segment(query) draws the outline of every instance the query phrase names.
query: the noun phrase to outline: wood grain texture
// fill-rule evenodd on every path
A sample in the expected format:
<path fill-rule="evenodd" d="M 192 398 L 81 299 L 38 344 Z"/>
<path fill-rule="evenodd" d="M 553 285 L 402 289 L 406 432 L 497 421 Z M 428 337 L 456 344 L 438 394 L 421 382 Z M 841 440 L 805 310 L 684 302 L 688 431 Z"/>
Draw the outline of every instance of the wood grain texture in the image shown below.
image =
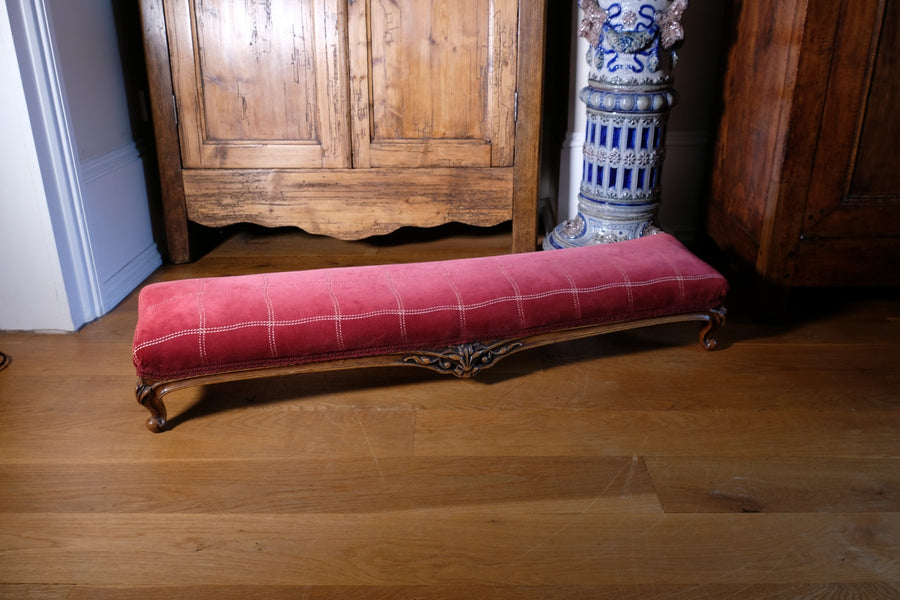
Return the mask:
<path fill-rule="evenodd" d="M 533 454 L 563 456 L 588 454 L 643 455 L 667 454 L 677 456 L 694 456 L 700 447 L 717 447 L 719 455 L 839 456 L 849 455 L 875 457 L 892 456 L 900 452 L 900 440 L 895 436 L 900 418 L 893 410 L 868 411 L 863 415 L 852 410 L 800 409 L 757 414 L 754 409 L 722 410 L 715 408 L 686 411 L 603 410 L 597 409 L 556 410 L 551 415 L 541 409 L 505 410 L 421 410 L 417 416 L 415 454 L 422 457 L 438 453 L 456 455 L 497 455 L 528 456 Z M 866 436 L 859 435 L 862 428 L 866 430 Z"/>
<path fill-rule="evenodd" d="M 371 107 L 371 165 L 385 167 L 406 166 L 416 150 L 429 150 L 419 159 L 423 166 L 446 166 L 441 157 L 444 145 L 454 155 L 453 147 L 465 140 L 472 142 L 469 153 L 459 153 L 459 166 L 512 166 L 517 30 L 516 0 L 434 0 L 429 2 L 370 3 L 367 23 L 371 38 L 365 63 L 370 92 L 367 103 L 359 108 Z M 481 148 L 476 152 L 474 142 L 480 142 Z"/>
<path fill-rule="evenodd" d="M 261 600 L 358 600 L 362 598 L 377 600 L 470 600 L 483 598 L 493 600 L 545 600 L 549 598 L 564 600 L 691 600 L 713 598 L 735 600 L 894 600 L 900 592 L 900 587 L 888 584 L 846 583 L 824 583 L 818 584 L 682 585 L 627 585 L 515 586 L 397 586 L 391 587 L 339 586 L 218 586 L 211 588 L 202 586 L 180 587 L 99 588 L 83 586 L 73 587 L 67 600 L 142 600 L 149 597 L 165 600 L 193 600 L 211 592 L 213 597 L 223 600 L 243 600 L 250 598 Z M 15 596 L 16 600 L 32 596 Z"/>
<path fill-rule="evenodd" d="M 883 148 L 889 148 L 900 135 L 900 122 L 879 99 L 897 97 L 900 93 L 900 78 L 895 76 L 900 66 L 900 32 L 896 26 L 900 19 L 900 2 L 896 0 L 885 0 L 885 11 L 880 15 L 881 21 L 872 29 L 881 29 L 882 33 L 877 45 L 869 50 L 874 53 L 869 82 L 869 95 L 861 128 L 858 152 L 854 162 L 854 170 L 849 191 L 850 196 L 876 196 L 883 200 L 892 199 L 895 204 L 900 200 L 900 179 L 890 152 L 884 152 Z"/>
<path fill-rule="evenodd" d="M 526 503 L 539 512 L 579 512 L 590 501 L 594 510 L 613 513 L 628 507 L 631 512 L 661 512 L 647 471 L 640 459 L 619 457 L 451 458 L 377 458 L 366 456 L 335 461 L 329 458 L 255 458 L 236 464 L 233 460 L 218 459 L 77 464 L 8 464 L 0 467 L 0 480 L 8 482 L 0 502 L 0 513 L 90 512 L 175 514 L 180 513 L 365 513 L 431 509 L 453 510 L 487 504 L 512 509 Z M 184 495 L 187 489 L 204 490 L 200 495 Z"/>
<path fill-rule="evenodd" d="M 313 374 L 181 390 L 166 397 L 173 415 L 184 415 L 171 431 L 154 436 L 143 427 L 144 410 L 133 400 L 135 377 L 129 354 L 137 310 L 135 293 L 110 314 L 72 335 L 0 334 L 0 348 L 14 359 L 0 375 L 0 598 L 20 600 L 192 599 L 597 600 L 892 600 L 900 594 L 900 507 L 898 471 L 900 297 L 895 292 L 803 294 L 797 315 L 782 325 L 755 325 L 742 308 L 740 286 L 717 352 L 698 350 L 693 323 L 651 328 L 522 352 L 473 381 L 449 380 L 431 372 L 399 368 Z M 349 243 L 286 229 L 244 228 L 194 264 L 163 267 L 150 281 L 295 268 L 437 259 L 490 254 L 508 249 L 512 235 L 509 225 L 488 231 L 457 227 Z"/>
<path fill-rule="evenodd" d="M 512 220 L 515 232 L 509 251 L 531 251 L 537 247 L 538 191 L 546 0 L 449 0 L 366 2 L 274 0 L 244 3 L 183 0 L 141 0 L 146 17 L 145 42 L 160 149 L 166 222 L 172 233 L 174 263 L 189 260 L 187 220 L 214 228 L 246 222 L 272 227 L 295 226 L 312 233 L 351 239 L 382 235 L 406 226 L 431 227 L 457 222 L 487 227 Z M 261 189 L 247 181 L 249 169 L 254 179 L 270 181 Z"/>
<path fill-rule="evenodd" d="M 808 286 L 870 286 L 898 284 L 898 270 L 893 267 L 900 258 L 900 206 L 894 141 L 900 120 L 883 99 L 895 94 L 898 39 L 895 25 L 900 9 L 898 0 L 848 0 L 838 3 L 791 0 L 787 2 L 732 0 L 727 56 L 709 204 L 708 229 L 715 241 L 743 263 L 760 282 L 760 301 L 775 317 L 783 313 L 784 289 Z"/>
<path fill-rule="evenodd" d="M 154 82 L 149 88 L 149 92 L 161 189 L 166 238 L 166 248 L 169 260 L 177 264 L 187 262 L 190 257 L 190 250 L 186 208 L 182 178 L 181 150 L 179 143 L 172 82 L 163 0 L 141 0 L 140 5 L 148 80 Z"/>
<path fill-rule="evenodd" d="M 350 166 L 349 129 L 347 123 L 348 74 L 346 67 L 346 22 L 340 1 L 328 0 L 300 3 L 283 0 L 274 0 L 264 3 L 194 3 L 187 0 L 165 0 L 173 86 L 177 106 L 183 168 L 345 168 Z"/>
<path fill-rule="evenodd" d="M 18 584 L 0 584 L 0 599 L 7 600 L 66 600 L 70 598 L 75 586 L 65 584 L 61 585 L 40 585 Z"/>
<path fill-rule="evenodd" d="M 759 2 L 747 6 L 734 4 L 731 17 L 736 23 L 728 53 L 724 95 L 729 99 L 722 108 L 720 130 L 717 141 L 713 195 L 732 219 L 757 239 L 762 234 L 765 200 L 770 182 L 766 177 L 753 178 L 750 172 L 769 173 L 782 157 L 783 149 L 775 129 L 750 129 L 743 125 L 760 115 L 768 122 L 779 122 L 786 109 L 786 97 L 792 90 L 783 86 L 789 73 L 796 68 L 796 57 L 791 55 L 790 27 L 792 22 L 786 18 L 777 22 L 777 30 L 771 31 L 768 38 L 753 36 L 757 31 L 771 27 L 770 17 L 777 2 Z M 794 1 L 783 7 L 783 14 L 787 16 L 798 10 L 805 11 L 805 3 Z M 742 172 L 736 169 L 739 155 L 744 155 L 750 169 Z M 759 202 L 742 202 L 737 199 L 758 196 Z M 751 93 L 753 89 L 765 90 L 759 94 Z M 743 102 L 729 100 L 732 98 L 745 98 Z M 726 193 L 726 185 L 732 193 Z"/>
<path fill-rule="evenodd" d="M 512 213 L 513 229 L 512 251 L 517 252 L 528 252 L 537 248 L 537 234 L 541 136 L 540 119 L 543 99 L 542 86 L 544 69 L 546 33 L 544 25 L 548 8 L 547 3 L 540 0 L 519 0 L 519 35 L 518 62 L 516 67 L 518 92 L 516 99 L 518 116 L 515 125 L 515 170 Z"/>
<path fill-rule="evenodd" d="M 895 112 L 883 109 L 883 99 L 900 87 L 896 82 L 896 71 L 888 71 L 896 61 L 900 45 L 896 24 L 900 15 L 900 2 L 893 0 L 870 2 L 863 0 L 848 0 L 842 11 L 854 16 L 849 19 L 839 19 L 835 39 L 838 46 L 833 55 L 823 111 L 820 138 L 829 141 L 829 152 L 817 152 L 812 167 L 803 233 L 810 238 L 851 238 L 861 242 L 868 238 L 888 237 L 897 243 L 900 232 L 900 179 L 897 175 L 894 135 L 900 131 L 900 119 Z M 874 256 L 887 256 L 896 261 L 900 256 L 895 245 L 892 253 L 869 252 Z"/>
<path fill-rule="evenodd" d="M 895 511 L 900 505 L 900 459 L 848 458 L 787 458 L 779 456 L 771 458 L 673 457 L 646 457 L 656 491 L 666 512 L 783 512 L 866 512 Z"/>
<path fill-rule="evenodd" d="M 511 168 L 462 169 L 446 168 L 442 169 L 372 169 L 304 171 L 192 170 L 184 172 L 185 193 L 188 199 L 188 218 L 207 226 L 221 226 L 236 222 L 247 222 L 273 227 L 293 225 L 310 233 L 351 240 L 386 234 L 404 226 L 430 227 L 455 222 L 481 226 L 492 226 L 509 220 L 514 173 Z"/>
<path fill-rule="evenodd" d="M 623 580 L 684 585 L 704 581 L 717 584 L 810 582 L 826 573 L 830 582 L 897 581 L 900 576 L 900 515 L 895 513 L 863 514 L 757 514 L 734 519 L 727 515 L 639 515 L 594 513 L 592 501 L 586 498 L 581 512 L 516 514 L 484 507 L 364 513 L 146 515 L 120 514 L 7 514 L 0 525 L 6 560 L 0 562 L 0 579 L 7 581 L 45 580 L 98 585 L 154 585 L 163 577 L 181 584 L 270 585 L 614 585 Z"/>

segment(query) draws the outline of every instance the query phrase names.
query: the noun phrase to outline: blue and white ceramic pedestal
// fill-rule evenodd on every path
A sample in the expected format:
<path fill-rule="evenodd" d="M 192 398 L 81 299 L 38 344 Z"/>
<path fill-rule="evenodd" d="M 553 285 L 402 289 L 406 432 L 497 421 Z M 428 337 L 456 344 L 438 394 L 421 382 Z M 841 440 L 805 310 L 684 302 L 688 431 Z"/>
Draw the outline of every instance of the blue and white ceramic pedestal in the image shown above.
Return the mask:
<path fill-rule="evenodd" d="M 582 173 L 577 216 L 557 226 L 544 240 L 543 249 L 574 247 L 632 239 L 659 232 L 656 221 L 659 206 L 667 120 L 675 99 L 672 87 L 672 72 L 676 58 L 673 48 L 683 37 L 681 18 L 689 0 L 580 0 L 584 14 L 579 33 L 589 41 L 589 84 L 579 94 L 586 106 L 587 114 Z"/>

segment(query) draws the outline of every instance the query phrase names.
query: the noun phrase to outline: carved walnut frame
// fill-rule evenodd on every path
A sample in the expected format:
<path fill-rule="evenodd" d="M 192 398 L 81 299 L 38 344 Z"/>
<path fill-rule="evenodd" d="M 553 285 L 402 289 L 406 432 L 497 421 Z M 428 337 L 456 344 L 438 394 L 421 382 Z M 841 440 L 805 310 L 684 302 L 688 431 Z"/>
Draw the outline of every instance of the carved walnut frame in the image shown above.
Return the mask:
<path fill-rule="evenodd" d="M 554 343 L 579 339 L 612 332 L 665 324 L 690 321 L 701 321 L 700 344 L 705 350 L 714 350 L 717 344 L 716 332 L 725 324 L 726 312 L 723 306 L 704 313 L 690 313 L 568 329 L 518 338 L 485 342 L 473 342 L 439 349 L 415 351 L 346 359 L 217 373 L 162 381 L 140 378 L 136 391 L 137 400 L 152 414 L 146 423 L 149 430 L 156 433 L 163 431 L 167 423 L 167 413 L 162 398 L 170 392 L 190 387 L 241 380 L 358 368 L 389 366 L 418 366 L 462 378 L 472 377 L 481 371 L 493 366 L 501 359 L 521 351 Z"/>

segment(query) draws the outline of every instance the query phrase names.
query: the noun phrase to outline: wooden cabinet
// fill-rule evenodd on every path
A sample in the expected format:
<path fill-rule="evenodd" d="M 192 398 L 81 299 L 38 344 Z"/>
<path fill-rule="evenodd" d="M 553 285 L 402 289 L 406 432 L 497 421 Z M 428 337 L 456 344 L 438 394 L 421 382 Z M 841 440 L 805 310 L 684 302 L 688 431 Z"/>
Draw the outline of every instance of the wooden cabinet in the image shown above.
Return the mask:
<path fill-rule="evenodd" d="M 246 221 L 267 226 L 295 225 L 311 232 L 351 240 L 386 233 L 404 226 L 434 226 L 454 221 L 483 226 L 513 220 L 513 251 L 528 251 L 536 248 L 539 138 L 546 0 L 141 0 L 142 13 L 170 256 L 177 263 L 188 259 L 187 220 L 214 227 Z"/>
<path fill-rule="evenodd" d="M 900 112 L 896 109 L 900 91 L 900 0 L 842 0 L 828 3 L 811 0 L 732 0 L 732 29 L 723 89 L 723 105 L 713 167 L 708 226 L 712 239 L 752 267 L 761 281 L 778 290 L 797 286 L 900 285 L 900 155 L 896 141 L 900 138 Z"/>

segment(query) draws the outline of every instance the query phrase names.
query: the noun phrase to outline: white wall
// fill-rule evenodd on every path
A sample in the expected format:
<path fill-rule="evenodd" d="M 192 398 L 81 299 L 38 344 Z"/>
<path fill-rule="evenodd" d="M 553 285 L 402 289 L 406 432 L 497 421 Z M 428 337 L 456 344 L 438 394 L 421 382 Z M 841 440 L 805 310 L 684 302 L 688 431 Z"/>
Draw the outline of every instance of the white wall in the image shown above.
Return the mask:
<path fill-rule="evenodd" d="M 113 308 L 162 263 L 153 238 L 143 163 L 132 134 L 115 23 L 110 0 L 44 0 L 53 24 L 54 40 L 59 56 L 58 66 L 65 84 L 65 94 L 78 163 L 82 202 L 100 294 L 101 311 L 105 313 Z"/>
<path fill-rule="evenodd" d="M 111 310 L 162 263 L 153 239 L 142 157 L 132 137 L 112 3 L 106 0 L 6 0 L 1 13 L 4 69 L 0 76 L 0 89 L 15 96 L 16 112 L 3 112 L 0 124 L 10 118 L 18 145 L 4 139 L 0 153 L 15 153 L 19 162 L 3 160 L 4 181 L 16 181 L 15 186 L 37 191 L 3 197 L 4 211 L 0 225 L 0 248 L 7 257 L 27 253 L 24 262 L 4 263 L 0 271 L 0 330 L 74 330 Z M 45 302 L 33 302 L 32 290 L 44 290 L 49 282 L 55 286 L 56 311 L 47 306 L 48 292 L 35 291 Z M 44 264 L 29 266 L 46 255 L 52 266 Z M 60 321 L 57 314 L 68 311 L 68 319 Z"/>
<path fill-rule="evenodd" d="M 133 142 L 115 26 L 110 0 L 44 0 L 52 21 L 55 43 L 58 55 L 58 66 L 65 82 L 65 92 L 79 161 L 84 161 L 102 155 L 113 149 L 129 145 Z"/>
<path fill-rule="evenodd" d="M 81 199 L 99 291 L 101 311 L 105 313 L 113 308 L 161 263 L 152 234 L 143 163 L 133 137 L 115 23 L 110 0 L 44 0 L 51 20 L 60 73 L 64 82 L 67 110 L 78 167 Z"/>
<path fill-rule="evenodd" d="M 3 133 L 3 142 L 0 146 L 0 266 L 0 330 L 72 330 L 73 325 L 49 213 L 18 65 L 5 3 L 0 3 L 0 105 L 0 129 Z"/>

